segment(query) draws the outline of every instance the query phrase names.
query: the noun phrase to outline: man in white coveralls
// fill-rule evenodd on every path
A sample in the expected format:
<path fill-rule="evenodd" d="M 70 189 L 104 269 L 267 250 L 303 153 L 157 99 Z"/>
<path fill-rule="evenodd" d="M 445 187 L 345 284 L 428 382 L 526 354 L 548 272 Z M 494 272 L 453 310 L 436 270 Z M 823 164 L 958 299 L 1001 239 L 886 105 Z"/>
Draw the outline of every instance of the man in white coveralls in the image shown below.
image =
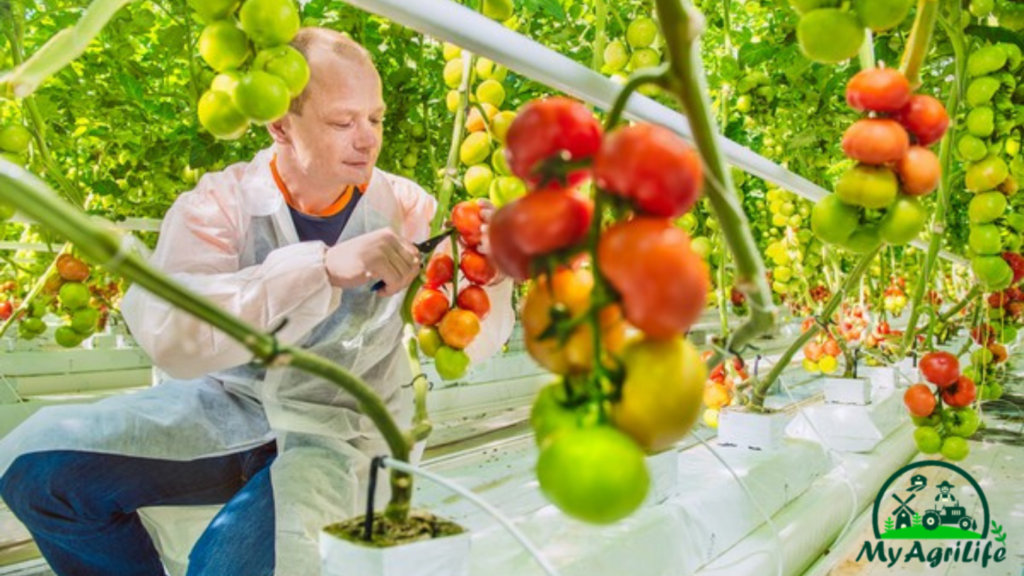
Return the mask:
<path fill-rule="evenodd" d="M 48 563 L 61 576 L 159 576 L 165 573 L 159 556 L 136 511 L 140 506 L 225 504 L 191 551 L 188 574 L 212 576 L 319 575 L 317 537 L 323 525 L 359 514 L 370 456 L 387 453 L 380 435 L 352 398 L 334 385 L 292 368 L 267 369 L 252 362 L 248 351 L 217 330 L 135 286 L 125 296 L 122 311 L 138 342 L 172 378 L 138 393 L 116 396 L 93 404 L 43 408 L 0 442 L 0 495 L 31 532 Z M 284 118 L 267 126 L 274 144 L 253 159 L 204 176 L 195 190 L 180 196 L 166 215 L 152 262 L 179 282 L 266 332 L 285 324 L 277 336 L 337 362 L 370 384 L 404 425 L 408 422 L 410 369 L 402 343 L 401 303 L 406 289 L 420 271 L 420 256 L 412 243 L 426 240 L 437 202 L 415 183 L 374 168 L 382 142 L 384 111 L 381 80 L 366 50 L 336 32 L 313 28 L 302 30 L 292 43 L 308 58 L 311 82 Z M 487 289 L 494 307 L 467 353 L 475 363 L 496 352 L 512 330 L 511 281 L 499 279 Z M 379 280 L 386 282 L 383 291 L 370 289 Z"/>

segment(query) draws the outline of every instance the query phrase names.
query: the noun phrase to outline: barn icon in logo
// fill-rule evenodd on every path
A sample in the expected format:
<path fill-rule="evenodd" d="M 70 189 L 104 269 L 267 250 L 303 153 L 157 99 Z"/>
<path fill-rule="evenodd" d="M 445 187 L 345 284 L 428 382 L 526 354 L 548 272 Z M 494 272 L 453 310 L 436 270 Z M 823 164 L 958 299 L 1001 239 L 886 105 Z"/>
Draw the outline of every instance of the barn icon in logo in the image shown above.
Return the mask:
<path fill-rule="evenodd" d="M 978 483 L 965 471 L 948 463 L 936 461 L 925 461 L 909 465 L 890 477 L 877 496 L 873 512 L 875 537 L 884 540 L 920 540 L 933 539 L 952 540 L 983 539 L 987 537 L 990 517 L 987 499 Z M 929 475 L 934 479 L 942 477 L 941 483 L 929 482 Z"/>

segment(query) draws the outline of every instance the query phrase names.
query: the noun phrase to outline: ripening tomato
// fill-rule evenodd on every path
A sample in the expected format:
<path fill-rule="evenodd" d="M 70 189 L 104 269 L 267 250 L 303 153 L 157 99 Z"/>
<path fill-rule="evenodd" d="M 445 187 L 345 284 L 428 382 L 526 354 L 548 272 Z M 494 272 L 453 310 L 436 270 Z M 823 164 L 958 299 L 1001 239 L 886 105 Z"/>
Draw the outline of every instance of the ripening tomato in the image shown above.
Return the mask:
<path fill-rule="evenodd" d="M 904 75 L 895 69 L 887 68 L 874 68 L 861 71 L 852 78 L 847 87 L 846 95 L 848 104 L 854 109 L 863 112 L 878 112 L 891 113 L 899 111 L 907 104 L 911 96 L 911 90 L 909 82 Z"/>
<path fill-rule="evenodd" d="M 998 364 L 1005 362 L 1008 358 L 1008 352 L 1005 346 L 994 342 L 989 344 L 987 348 L 993 354 L 993 363 Z"/>
<path fill-rule="evenodd" d="M 941 393 L 943 402 L 949 406 L 958 408 L 968 406 L 975 400 L 977 391 L 975 383 L 971 379 L 961 375 L 954 384 L 943 389 Z"/>
<path fill-rule="evenodd" d="M 941 388 L 952 385 L 960 375 L 959 361 L 953 354 L 943 351 L 933 351 L 923 356 L 919 363 L 920 372 L 927 381 Z"/>
<path fill-rule="evenodd" d="M 447 346 L 457 350 L 463 349 L 469 345 L 480 331 L 480 322 L 476 314 L 471 311 L 455 308 L 448 311 L 441 320 L 438 326 L 440 336 Z"/>
<path fill-rule="evenodd" d="M 496 211 L 489 223 L 489 243 L 491 260 L 500 271 L 517 281 L 522 282 L 530 277 L 530 256 L 521 249 L 516 241 L 519 233 L 516 227 L 516 219 L 515 208 L 511 204 Z"/>
<path fill-rule="evenodd" d="M 628 198 L 640 213 L 669 218 L 678 217 L 689 211 L 698 200 L 703 180 L 703 170 L 700 155 L 674 132 L 660 126 L 649 124 L 640 124 L 616 129 L 607 136 L 595 160 L 595 178 L 599 186 L 615 194 Z"/>
<path fill-rule="evenodd" d="M 535 187 L 543 180 L 543 175 L 538 172 L 539 165 L 546 160 L 559 155 L 566 160 L 581 160 L 594 156 L 600 148 L 602 135 L 600 124 L 589 109 L 581 103 L 564 97 L 552 97 L 533 101 L 522 108 L 509 128 L 506 138 L 506 154 L 512 173 Z M 582 168 L 569 176 L 569 183 L 577 183 L 586 178 L 587 170 Z"/>
<path fill-rule="evenodd" d="M 412 304 L 412 316 L 414 321 L 418 324 L 425 326 L 432 326 L 438 323 L 445 315 L 449 308 L 449 302 L 447 297 L 441 292 L 435 289 L 429 288 L 423 288 L 415 297 Z"/>
<path fill-rule="evenodd" d="M 914 196 L 921 196 L 929 194 L 938 188 L 941 178 L 941 166 L 938 157 L 930 149 L 919 146 L 911 146 L 905 155 L 897 162 L 896 171 L 901 182 L 904 193 Z"/>
<path fill-rule="evenodd" d="M 623 309 L 627 321 L 653 338 L 668 338 L 685 332 L 703 311 L 709 287 L 708 269 L 702 259 L 691 248 L 688 236 L 665 219 L 645 217 L 637 217 L 632 220 L 614 225 L 603 234 L 598 244 L 598 264 L 601 271 L 622 297 Z"/>
<path fill-rule="evenodd" d="M 827 340 L 823 346 L 823 350 L 824 354 L 832 357 L 837 358 L 842 354 L 841 348 L 839 347 L 838 343 L 835 339 L 831 339 Z"/>
<path fill-rule="evenodd" d="M 460 255 L 460 269 L 469 281 L 475 284 L 484 285 L 490 284 L 494 280 L 497 275 L 497 270 L 493 264 L 487 257 L 472 249 L 466 248 Z"/>
<path fill-rule="evenodd" d="M 548 189 L 530 194 L 503 208 L 512 212 L 515 241 L 523 253 L 532 256 L 542 255 L 575 245 L 586 237 L 593 214 L 593 202 L 575 190 Z"/>
<path fill-rule="evenodd" d="M 937 402 L 933 392 L 924 384 L 915 384 L 907 389 L 904 396 L 904 402 L 909 412 L 914 416 L 923 418 L 932 414 L 935 409 Z"/>
<path fill-rule="evenodd" d="M 909 147 L 909 138 L 905 129 L 896 121 L 888 119 L 874 119 L 870 118 L 860 120 L 851 125 L 844 134 L 842 145 L 845 154 L 849 157 L 865 164 L 877 165 L 897 162 L 905 156 Z"/>
<path fill-rule="evenodd" d="M 86 280 L 90 274 L 88 265 L 81 260 L 67 253 L 61 255 L 57 258 L 56 267 L 61 278 L 68 281 L 75 282 L 82 282 Z"/>
<path fill-rule="evenodd" d="M 457 304 L 459 308 L 471 311 L 477 315 L 480 320 L 485 319 L 490 310 L 490 303 L 488 294 L 484 289 L 478 286 L 469 286 L 460 291 L 457 297 Z"/>
<path fill-rule="evenodd" d="M 948 128 L 950 121 L 948 114 L 941 102 L 931 96 L 918 94 L 911 97 L 906 106 L 893 117 L 916 137 L 918 146 L 929 146 L 939 141 L 943 136 Z"/>
<path fill-rule="evenodd" d="M 475 200 L 470 200 L 457 203 L 452 211 L 451 217 L 452 223 L 466 246 L 474 247 L 480 244 L 481 240 L 481 227 L 482 223 L 481 214 L 481 205 Z"/>
<path fill-rule="evenodd" d="M 0 302 L 0 320 L 6 321 L 10 318 L 13 313 L 13 304 L 9 301 Z"/>
<path fill-rule="evenodd" d="M 813 362 L 817 362 L 824 354 L 822 345 L 812 341 L 806 344 L 803 351 L 804 357 Z"/>
<path fill-rule="evenodd" d="M 562 343 L 558 338 L 540 338 L 551 326 L 554 314 L 560 309 L 570 319 L 577 319 L 587 312 L 590 305 L 590 296 L 593 286 L 593 278 L 590 270 L 563 268 L 556 271 L 550 282 L 547 275 L 540 275 L 530 288 L 523 303 L 521 318 L 527 351 L 543 367 L 556 374 L 586 373 L 593 369 L 593 340 L 590 322 L 585 322 L 574 329 Z M 624 344 L 626 327 L 619 308 L 613 305 L 603 309 L 598 317 L 602 331 L 601 345 L 604 349 L 613 353 L 618 352 Z"/>
<path fill-rule="evenodd" d="M 425 269 L 425 285 L 429 288 L 438 288 L 452 280 L 454 272 L 454 262 L 450 254 L 435 254 L 430 259 Z"/>

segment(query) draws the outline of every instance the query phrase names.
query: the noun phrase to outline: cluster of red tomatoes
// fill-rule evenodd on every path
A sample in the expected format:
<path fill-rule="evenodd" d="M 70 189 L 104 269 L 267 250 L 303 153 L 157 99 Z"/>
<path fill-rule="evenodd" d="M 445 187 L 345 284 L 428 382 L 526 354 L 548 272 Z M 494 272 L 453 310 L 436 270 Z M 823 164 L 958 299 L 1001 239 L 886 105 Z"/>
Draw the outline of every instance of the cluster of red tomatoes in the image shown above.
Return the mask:
<path fill-rule="evenodd" d="M 980 425 L 980 420 L 972 405 L 978 395 L 975 382 L 960 372 L 959 362 L 954 355 L 943 351 L 935 351 L 924 355 L 919 362 L 920 373 L 934 388 L 924 383 L 915 384 L 907 389 L 904 395 L 904 402 L 917 427 L 914 435 L 918 448 L 925 454 L 941 453 L 950 460 L 959 461 L 966 457 L 969 452 L 969 447 L 965 439 L 974 434 Z"/>
<path fill-rule="evenodd" d="M 706 370 L 695 347 L 683 336 L 704 309 L 709 282 L 707 266 L 691 247 L 689 236 L 672 222 L 690 210 L 698 199 L 702 183 L 701 157 L 669 129 L 644 124 L 619 127 L 606 134 L 590 110 L 571 99 L 556 97 L 533 101 L 521 109 L 506 135 L 508 165 L 527 184 L 529 193 L 497 210 L 489 225 L 490 251 L 498 269 L 519 281 L 532 280 L 523 303 L 522 318 L 526 348 L 536 361 L 561 378 L 540 393 L 530 418 L 539 444 L 538 478 L 544 494 L 567 514 L 589 522 L 606 523 L 625 517 L 642 504 L 649 482 L 643 454 L 667 449 L 687 433 L 699 415 Z M 597 186 L 593 196 L 585 192 L 588 179 Z"/>
<path fill-rule="evenodd" d="M 857 163 L 840 178 L 834 193 L 817 203 L 812 213 L 812 230 L 822 241 L 840 246 L 854 253 L 868 253 L 884 243 L 903 245 L 916 238 L 925 225 L 927 213 L 917 198 L 929 194 L 938 187 L 942 170 L 937 156 L 928 148 L 942 138 L 949 126 L 949 117 L 943 105 L 931 96 L 912 93 L 908 80 L 897 70 L 876 67 L 857 73 L 847 86 L 847 102 L 853 109 L 873 114 L 852 124 L 844 135 L 842 144 L 845 154 Z"/>
<path fill-rule="evenodd" d="M 703 400 L 706 407 L 703 418 L 708 427 L 717 428 L 720 410 L 732 404 L 736 397 L 736 385 L 749 379 L 743 360 L 738 357 L 734 357 L 731 362 L 718 364 L 711 372 L 705 384 Z M 709 350 L 702 354 L 701 360 L 706 362 L 712 354 Z"/>
<path fill-rule="evenodd" d="M 491 306 L 488 294 L 483 287 L 493 282 L 498 273 L 490 259 L 478 251 L 482 238 L 481 203 L 475 200 L 458 203 L 452 211 L 451 221 L 456 231 L 461 249 L 458 253 L 458 268 L 469 284 L 459 291 L 456 275 L 456 261 L 452 254 L 439 252 L 430 258 L 424 272 L 424 284 L 413 300 L 411 312 L 414 321 L 421 326 L 418 337 L 421 349 L 426 355 L 435 359 L 435 367 L 442 378 L 452 380 L 463 377 L 469 365 L 469 359 L 464 351 L 480 332 L 480 323 L 490 312 Z"/>
<path fill-rule="evenodd" d="M 1024 315 L 1024 291 L 1016 286 L 1012 286 L 1004 290 L 991 293 L 988 298 L 988 303 L 991 309 L 1001 309 L 1012 318 L 1019 319 Z"/>

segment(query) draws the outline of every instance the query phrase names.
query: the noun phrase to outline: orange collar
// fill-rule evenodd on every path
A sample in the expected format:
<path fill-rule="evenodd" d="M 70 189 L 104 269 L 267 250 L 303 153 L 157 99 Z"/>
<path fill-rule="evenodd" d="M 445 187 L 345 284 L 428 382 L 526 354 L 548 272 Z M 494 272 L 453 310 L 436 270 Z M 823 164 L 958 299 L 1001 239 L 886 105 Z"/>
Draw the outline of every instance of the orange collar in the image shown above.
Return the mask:
<path fill-rule="evenodd" d="M 369 184 L 365 184 L 358 186 L 347 186 L 333 203 L 317 213 L 308 215 L 319 217 L 330 217 L 336 215 L 346 208 L 351 201 L 355 190 L 362 194 L 367 190 Z M 276 161 L 277 157 L 275 154 L 270 163 L 271 170 L 275 183 L 282 194 L 287 204 L 292 208 L 300 212 L 305 213 L 297 207 L 293 201 L 292 195 L 278 172 Z"/>

